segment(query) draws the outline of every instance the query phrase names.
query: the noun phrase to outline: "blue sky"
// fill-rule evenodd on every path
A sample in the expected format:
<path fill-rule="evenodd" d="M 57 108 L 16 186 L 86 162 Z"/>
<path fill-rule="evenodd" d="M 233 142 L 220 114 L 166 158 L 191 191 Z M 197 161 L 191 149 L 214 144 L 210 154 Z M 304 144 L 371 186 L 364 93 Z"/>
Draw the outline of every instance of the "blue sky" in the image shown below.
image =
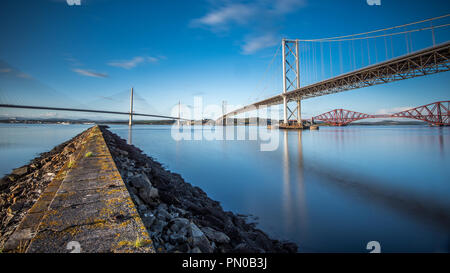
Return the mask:
<path fill-rule="evenodd" d="M 202 96 L 205 104 L 221 104 L 224 99 L 230 105 L 241 105 L 281 92 L 281 58 L 279 53 L 269 68 L 273 56 L 280 44 L 282 37 L 306 39 L 353 34 L 403 24 L 450 13 L 450 2 L 446 0 L 411 1 L 403 0 L 391 1 L 381 0 L 381 5 L 368 5 L 366 0 L 333 1 L 329 0 L 266 0 L 262 1 L 212 0 L 199 1 L 81 0 L 81 6 L 69 6 L 65 0 L 3 0 L 0 12 L 0 90 L 2 102 L 31 101 L 35 104 L 76 106 L 82 104 L 94 108 L 102 106 L 101 97 L 125 98 L 121 111 L 127 111 L 126 93 L 132 86 L 147 103 L 139 110 L 159 114 L 170 114 L 170 110 L 180 99 L 183 104 L 192 105 L 196 96 Z M 449 99 L 449 72 L 431 76 L 306 100 L 303 104 L 304 116 L 315 115 L 336 108 L 345 108 L 366 113 L 385 112 Z M 431 41 L 429 32 L 412 35 L 413 49 L 419 49 Z M 443 42 L 449 39 L 449 28 L 436 30 L 436 42 Z M 305 61 L 302 68 L 306 80 L 312 69 Z M 384 41 L 379 39 L 377 56 L 382 59 Z M 344 70 L 349 69 L 348 57 L 343 56 Z M 396 39 L 394 47 L 401 47 L 402 39 Z M 15 115 L 11 111 L 1 110 L 0 114 Z M 335 57 L 335 73 L 339 73 L 339 66 Z M 315 69 L 327 76 L 316 63 Z M 320 48 L 315 45 L 316 57 Z M 49 95 L 50 90 L 58 95 Z"/>

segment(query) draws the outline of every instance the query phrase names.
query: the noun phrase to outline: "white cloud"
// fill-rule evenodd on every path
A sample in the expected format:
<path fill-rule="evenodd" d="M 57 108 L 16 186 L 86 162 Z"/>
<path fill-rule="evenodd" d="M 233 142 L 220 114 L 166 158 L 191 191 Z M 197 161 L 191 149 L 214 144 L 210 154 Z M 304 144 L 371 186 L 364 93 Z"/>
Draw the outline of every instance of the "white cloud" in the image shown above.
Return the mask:
<path fill-rule="evenodd" d="M 82 66 L 82 64 L 78 59 L 70 57 L 65 58 L 66 61 L 70 63 L 70 65 L 75 66 Z"/>
<path fill-rule="evenodd" d="M 262 20 L 266 21 L 268 16 L 274 15 L 279 16 L 293 12 L 306 5 L 306 0 L 281 0 L 259 1 L 252 1 L 243 3 L 238 0 L 233 0 L 231 1 L 223 1 L 224 4 L 220 7 L 212 10 L 202 17 L 192 20 L 191 23 L 194 26 L 203 26 L 212 27 L 213 30 L 217 30 L 217 27 L 222 28 L 229 24 L 233 23 L 244 24 L 249 23 L 250 19 Z"/>
<path fill-rule="evenodd" d="M 73 71 L 81 75 L 92 77 L 105 78 L 109 76 L 105 73 L 101 73 L 87 70 L 81 69 L 73 69 Z"/>
<path fill-rule="evenodd" d="M 130 60 L 126 60 L 109 62 L 108 65 L 116 67 L 120 67 L 126 69 L 130 69 L 135 67 L 140 64 L 147 63 L 153 63 L 158 62 L 159 59 L 155 57 L 149 57 L 137 56 Z"/>
<path fill-rule="evenodd" d="M 274 33 L 278 31 L 280 23 L 287 14 L 295 12 L 307 5 L 305 0 L 264 0 L 258 1 L 226 0 L 215 1 L 216 6 L 203 16 L 192 20 L 190 26 L 197 27 L 205 27 L 209 30 L 216 33 L 227 32 L 232 26 L 246 27 L 247 35 L 254 38 L 245 40 L 242 49 L 242 54 L 251 54 L 263 48 L 272 46 L 277 44 L 274 40 L 278 35 L 268 34 L 261 33 Z"/>
<path fill-rule="evenodd" d="M 381 109 L 376 112 L 376 114 L 383 115 L 392 114 L 408 110 L 413 108 L 415 107 L 393 107 L 395 108 L 385 109 Z"/>
<path fill-rule="evenodd" d="M 251 38 L 246 40 L 242 47 L 242 53 L 245 54 L 252 54 L 261 49 L 271 47 L 278 44 L 281 40 L 273 34 L 267 34 L 260 36 Z"/>
<path fill-rule="evenodd" d="M 236 4 L 231 4 L 212 11 L 204 16 L 200 18 L 193 20 L 193 25 L 204 25 L 213 27 L 222 25 L 227 24 L 232 22 L 241 24 L 246 23 L 248 19 L 253 15 L 256 10 L 252 5 Z"/>

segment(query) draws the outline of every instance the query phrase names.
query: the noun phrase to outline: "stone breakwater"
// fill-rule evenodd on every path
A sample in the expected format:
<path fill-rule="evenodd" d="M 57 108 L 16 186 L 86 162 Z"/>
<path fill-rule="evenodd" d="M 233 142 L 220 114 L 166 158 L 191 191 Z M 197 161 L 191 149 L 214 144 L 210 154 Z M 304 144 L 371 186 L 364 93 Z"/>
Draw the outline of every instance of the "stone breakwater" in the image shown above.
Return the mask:
<path fill-rule="evenodd" d="M 157 252 L 210 253 L 292 253 L 297 251 L 297 245 L 290 242 L 282 242 L 271 239 L 262 231 L 256 228 L 255 224 L 247 223 L 245 217 L 235 215 L 231 212 L 225 212 L 219 203 L 209 198 L 204 191 L 186 182 L 180 175 L 164 169 L 161 164 L 144 154 L 140 149 L 126 143 L 126 141 L 102 127 L 101 129 L 114 160 L 135 204 Z"/>
<path fill-rule="evenodd" d="M 101 130 L 101 142 L 105 143 L 114 161 L 112 172 L 120 171 L 121 180 L 131 198 L 130 202 L 132 206 L 137 208 L 137 220 L 149 236 L 156 251 L 163 253 L 173 252 L 194 253 L 286 253 L 298 251 L 294 243 L 277 241 L 269 238 L 264 232 L 256 228 L 254 223 L 248 223 L 246 217 L 223 211 L 219 203 L 211 199 L 199 188 L 185 182 L 181 176 L 166 170 L 157 162 L 104 127 L 93 127 L 32 160 L 29 164 L 16 169 L 0 180 L 0 251 L 11 249 L 20 252 L 26 251 L 29 242 L 37 244 L 33 234 L 46 232 L 46 228 L 26 235 L 26 245 L 21 244 L 23 232 L 30 226 L 34 228 L 42 227 L 42 222 L 57 214 L 48 212 L 64 210 L 66 199 L 62 198 L 65 192 L 60 189 L 85 180 L 77 179 L 76 170 L 80 165 L 79 175 L 83 176 L 83 162 L 97 159 L 82 157 L 81 162 L 79 154 L 86 149 L 86 141 L 92 134 L 92 130 Z M 46 210 L 36 214 L 37 208 Z M 97 234 L 98 240 L 103 240 L 101 234 Z M 48 244 L 41 239 L 41 245 Z M 95 252 L 95 246 L 89 252 Z M 132 246 L 128 252 L 134 252 Z M 78 194 L 85 194 L 82 189 Z M 53 192 L 52 199 L 47 200 Z M 100 176 L 101 170 L 95 177 Z M 80 189 L 77 185 L 74 190 Z M 97 233 L 101 233 L 100 228 Z"/>
<path fill-rule="evenodd" d="M 13 170 L 11 174 L 4 176 L 0 181 L 0 249 L 2 249 L 7 240 L 17 228 L 29 209 L 33 206 L 44 191 L 67 161 L 71 160 L 75 151 L 80 147 L 83 140 L 89 132 L 86 131 L 55 147 L 50 151 L 41 154 L 32 160 L 29 164 Z"/>

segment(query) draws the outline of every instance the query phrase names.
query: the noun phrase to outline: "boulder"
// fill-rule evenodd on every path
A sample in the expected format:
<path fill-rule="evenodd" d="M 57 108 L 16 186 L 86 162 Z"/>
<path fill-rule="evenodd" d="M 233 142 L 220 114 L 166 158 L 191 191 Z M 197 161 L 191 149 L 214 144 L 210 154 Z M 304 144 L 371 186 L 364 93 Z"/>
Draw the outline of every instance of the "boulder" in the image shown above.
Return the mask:
<path fill-rule="evenodd" d="M 162 220 L 170 219 L 171 217 L 170 215 L 167 211 L 167 210 L 161 207 L 158 207 L 157 211 L 156 213 L 158 218 Z"/>
<path fill-rule="evenodd" d="M 129 181 L 132 186 L 137 188 L 140 189 L 144 188 L 144 189 L 153 187 L 150 181 L 146 175 L 141 173 L 130 177 Z"/>
<path fill-rule="evenodd" d="M 213 249 L 209 241 L 205 235 L 195 224 L 191 222 L 190 225 L 190 233 L 192 240 L 192 244 L 193 248 L 198 247 L 202 252 L 203 253 L 212 253 Z"/>
<path fill-rule="evenodd" d="M 152 226 L 156 219 L 156 218 L 152 213 L 148 212 L 149 213 L 144 213 L 142 219 L 143 222 L 146 227 L 148 227 Z"/>
<path fill-rule="evenodd" d="M 219 243 L 228 243 L 230 242 L 230 238 L 224 233 L 219 231 L 217 231 L 209 227 L 202 227 L 201 229 L 208 239 L 214 242 Z"/>
<path fill-rule="evenodd" d="M 190 226 L 190 222 L 188 219 L 184 218 L 175 218 L 170 221 L 170 229 L 175 233 L 186 233 L 188 230 Z"/>
<path fill-rule="evenodd" d="M 159 219 L 156 219 L 150 229 L 152 229 L 150 230 L 156 233 L 161 233 L 164 228 L 167 224 L 168 223 L 164 221 Z"/>
<path fill-rule="evenodd" d="M 17 168 L 13 170 L 11 174 L 19 176 L 22 176 L 28 173 L 28 166 L 22 166 L 24 167 Z"/>
<path fill-rule="evenodd" d="M 153 200 L 159 197 L 158 190 L 154 187 L 151 187 L 147 188 L 143 188 L 139 189 L 139 196 L 142 200 L 148 204 L 149 204 L 153 203 Z"/>

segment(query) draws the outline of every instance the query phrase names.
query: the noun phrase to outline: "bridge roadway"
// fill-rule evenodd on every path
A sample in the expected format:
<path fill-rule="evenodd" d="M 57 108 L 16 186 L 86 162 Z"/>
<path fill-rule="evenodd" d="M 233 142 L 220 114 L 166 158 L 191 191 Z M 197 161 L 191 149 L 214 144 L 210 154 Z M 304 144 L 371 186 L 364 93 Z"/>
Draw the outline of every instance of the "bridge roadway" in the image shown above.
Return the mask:
<path fill-rule="evenodd" d="M 438 45 L 395 58 L 387 61 L 372 65 L 313 84 L 259 101 L 230 112 L 218 119 L 219 120 L 242 113 L 255 110 L 261 106 L 269 106 L 283 103 L 283 96 L 286 96 L 288 101 L 293 101 L 300 100 L 366 87 L 407 79 L 418 77 L 450 70 L 450 42 L 446 42 Z"/>
<path fill-rule="evenodd" d="M 28 109 L 41 110 L 64 111 L 84 112 L 93 113 L 113 114 L 120 115 L 130 115 L 130 113 L 128 112 L 114 111 L 85 109 L 75 108 L 54 107 L 40 106 L 20 105 L 10 104 L 0 104 L 0 108 L 9 108 Z M 190 119 L 160 115 L 149 114 L 135 113 L 133 112 L 132 116 L 139 116 L 152 117 L 169 119 L 180 120 L 188 120 Z"/>

